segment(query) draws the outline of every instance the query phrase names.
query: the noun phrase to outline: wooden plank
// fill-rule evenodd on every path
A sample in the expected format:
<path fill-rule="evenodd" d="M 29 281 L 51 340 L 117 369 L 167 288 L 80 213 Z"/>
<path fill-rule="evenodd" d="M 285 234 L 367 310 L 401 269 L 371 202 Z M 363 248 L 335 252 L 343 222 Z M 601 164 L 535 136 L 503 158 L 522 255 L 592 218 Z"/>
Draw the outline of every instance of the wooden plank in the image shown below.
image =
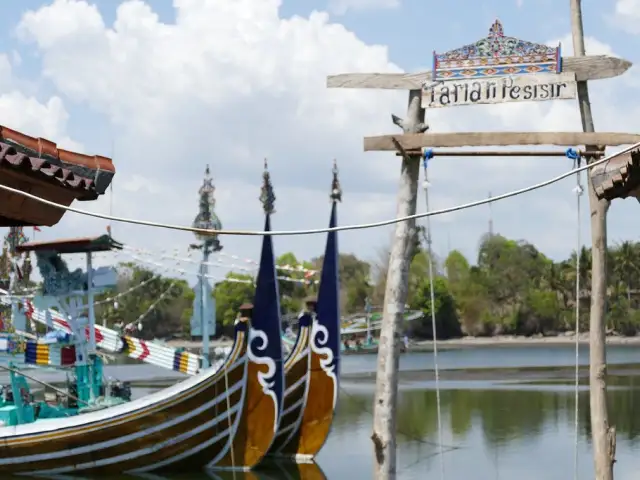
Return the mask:
<path fill-rule="evenodd" d="M 397 89 L 404 90 L 421 89 L 423 82 L 432 79 L 432 71 L 414 73 L 350 73 L 327 76 L 327 88 L 362 88 L 385 89 Z M 602 55 L 597 56 L 575 57 L 563 57 L 563 72 L 575 72 L 577 81 L 597 80 L 616 77 L 621 75 L 631 67 L 632 63 L 624 59 Z"/>
<path fill-rule="evenodd" d="M 466 147 L 532 145 L 547 145 L 570 146 L 592 145 L 605 146 L 631 145 L 640 142 L 640 134 L 598 132 L 594 133 L 572 132 L 464 132 L 458 133 L 399 134 L 368 137 L 364 137 L 364 151 L 397 151 L 394 139 L 406 150 L 413 151 L 423 148 Z"/>
<path fill-rule="evenodd" d="M 577 85 L 575 81 L 575 73 L 566 72 L 559 74 L 541 74 L 521 75 L 510 77 L 479 78 L 463 80 L 453 80 L 438 84 L 434 87 L 422 91 L 422 108 L 439 108 L 443 107 L 531 101 L 544 101 L 566 99 L 575 99 L 577 95 Z"/>

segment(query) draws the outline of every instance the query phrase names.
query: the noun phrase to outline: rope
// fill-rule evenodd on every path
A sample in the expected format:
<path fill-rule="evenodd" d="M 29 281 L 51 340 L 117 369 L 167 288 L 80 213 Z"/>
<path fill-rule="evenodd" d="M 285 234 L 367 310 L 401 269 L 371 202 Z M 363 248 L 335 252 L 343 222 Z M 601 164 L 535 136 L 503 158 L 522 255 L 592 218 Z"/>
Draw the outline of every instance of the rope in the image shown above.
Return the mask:
<path fill-rule="evenodd" d="M 140 324 L 145 317 L 166 297 L 178 282 L 179 281 L 173 281 L 165 291 L 149 306 L 149 308 L 134 321 L 129 323 L 124 326 L 123 331 L 125 331 L 129 328 L 137 323 Z"/>
<path fill-rule="evenodd" d="M 573 190 L 576 196 L 577 233 L 576 234 L 576 279 L 575 290 L 576 294 L 575 309 L 575 381 L 574 400 L 575 404 L 574 415 L 574 434 L 575 438 L 574 445 L 574 480 L 578 480 L 579 434 L 579 362 L 580 358 L 579 354 L 580 314 L 580 293 L 581 288 L 580 277 L 580 254 L 582 246 L 581 233 L 581 197 L 583 193 L 580 170 L 577 170 L 576 177 L 576 186 Z M 567 157 L 574 160 L 574 169 L 580 168 L 581 159 L 580 154 L 569 148 L 566 153 Z"/>
<path fill-rule="evenodd" d="M 117 300 L 131 293 L 155 280 L 162 278 L 162 274 L 157 274 L 141 282 L 128 289 L 113 296 L 97 302 L 94 302 L 94 306 L 106 304 Z"/>
<path fill-rule="evenodd" d="M 7 366 L 0 365 L 0 369 L 11 372 L 15 373 L 31 380 L 43 386 L 51 389 L 67 397 L 80 403 L 84 403 L 85 405 L 89 405 L 89 403 L 84 401 L 65 391 L 57 388 L 50 384 L 44 381 L 38 379 L 14 368 Z"/>
<path fill-rule="evenodd" d="M 118 222 L 204 234 L 248 236 L 261 236 L 270 235 L 274 236 L 305 235 L 352 230 L 368 229 L 390 225 L 405 221 L 450 213 L 513 197 L 551 185 L 582 171 L 587 170 L 609 161 L 615 156 L 626 153 L 640 147 L 640 142 L 613 154 L 574 170 L 565 173 L 534 185 L 511 191 L 497 196 L 442 209 L 371 223 L 340 226 L 336 227 L 300 230 L 276 231 L 226 230 L 211 230 L 135 219 L 123 217 L 117 217 L 66 206 L 8 186 L 0 184 L 0 189 L 22 196 L 52 207 L 79 214 Z"/>
<path fill-rule="evenodd" d="M 435 305 L 435 293 L 433 263 L 433 257 L 430 218 L 426 217 L 426 229 L 424 234 L 426 239 L 428 254 L 429 279 L 430 289 L 431 315 L 433 342 L 433 353 L 436 399 L 437 416 L 438 438 L 441 473 L 441 479 L 444 480 L 445 476 L 444 450 L 442 441 L 443 437 L 440 391 L 439 382 L 438 350 L 437 345 L 437 331 Z M 425 207 L 427 212 L 429 212 L 429 193 L 428 171 L 427 167 L 429 159 L 433 158 L 433 153 L 430 149 L 424 152 L 423 164 L 424 178 L 423 186 L 425 199 Z"/>
<path fill-rule="evenodd" d="M 163 259 L 175 261 L 177 263 L 189 263 L 201 265 L 202 262 L 194 259 L 181 257 L 159 253 L 156 253 L 151 251 L 123 245 L 124 251 L 119 253 L 138 259 L 134 254 L 156 257 Z M 204 262 L 204 265 L 219 268 L 237 269 L 244 271 L 248 275 L 254 274 L 256 269 L 240 265 L 232 264 L 225 264 L 221 262 Z M 319 284 L 318 280 L 308 279 L 300 279 L 278 275 L 276 279 L 292 283 L 297 283 L 306 285 Z M 204 278 L 219 278 L 217 277 L 212 277 L 207 274 Z M 300 273 L 304 273 L 300 270 L 289 270 Z M 200 272 L 193 274 L 197 276 L 202 276 Z M 255 283 L 247 280 L 241 283 Z"/>

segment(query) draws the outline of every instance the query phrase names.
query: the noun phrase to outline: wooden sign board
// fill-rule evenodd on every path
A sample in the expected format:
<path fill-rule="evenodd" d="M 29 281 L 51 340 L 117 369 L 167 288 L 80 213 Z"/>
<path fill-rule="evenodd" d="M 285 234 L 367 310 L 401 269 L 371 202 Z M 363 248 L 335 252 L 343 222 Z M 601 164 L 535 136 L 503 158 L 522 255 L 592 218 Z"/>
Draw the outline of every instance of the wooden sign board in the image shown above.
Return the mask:
<path fill-rule="evenodd" d="M 503 27 L 500 21 L 496 20 L 490 28 L 487 36 L 473 43 L 440 54 L 433 52 L 433 65 L 432 80 L 458 80 L 462 79 L 530 74 L 559 73 L 563 71 L 561 52 L 561 46 L 551 47 L 547 45 L 535 43 L 513 37 L 505 36 Z"/>
<path fill-rule="evenodd" d="M 430 88 L 423 89 L 422 104 L 423 108 L 435 108 L 468 105 L 531 101 L 543 101 L 565 99 L 574 99 L 577 95 L 577 86 L 574 73 L 563 73 L 559 74 L 547 73 L 548 74 L 522 75 L 511 77 L 501 77 L 446 81 Z"/>
<path fill-rule="evenodd" d="M 423 84 L 422 106 L 433 108 L 464 105 L 563 99 L 574 99 L 577 95 L 576 74 L 562 73 L 561 45 L 554 47 L 505 36 L 502 24 L 497 19 L 489 30 L 488 36 L 473 43 L 439 54 L 434 51 L 432 79 Z"/>

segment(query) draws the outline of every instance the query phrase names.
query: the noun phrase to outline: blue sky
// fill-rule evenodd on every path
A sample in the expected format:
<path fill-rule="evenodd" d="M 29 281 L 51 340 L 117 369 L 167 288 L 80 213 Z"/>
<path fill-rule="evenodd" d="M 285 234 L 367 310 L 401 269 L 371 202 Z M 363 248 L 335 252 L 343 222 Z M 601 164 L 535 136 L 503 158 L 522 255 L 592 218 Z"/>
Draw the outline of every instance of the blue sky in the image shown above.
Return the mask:
<path fill-rule="evenodd" d="M 343 224 L 373 221 L 393 217 L 399 167 L 394 154 L 362 152 L 362 136 L 397 132 L 389 120 L 389 113 L 404 113 L 407 93 L 382 91 L 328 91 L 324 86 L 326 74 L 356 71 L 418 71 L 430 65 L 433 50 L 445 51 L 484 37 L 495 18 L 502 20 L 506 34 L 541 43 L 563 39 L 563 51 L 570 50 L 569 1 L 511 0 L 429 2 L 413 0 L 284 0 L 280 6 L 276 0 L 199 0 L 107 1 L 80 2 L 75 0 L 41 1 L 4 2 L 0 19 L 0 44 L 12 70 L 0 93 L 1 124 L 92 153 L 114 156 L 118 172 L 114 186 L 114 214 L 190 225 L 197 205 L 196 194 L 205 164 L 211 163 L 218 190 L 218 210 L 225 227 L 259 228 L 260 209 L 257 199 L 263 157 L 269 156 L 278 202 L 275 228 L 288 229 L 323 226 L 328 216 L 326 200 L 332 157 L 339 158 L 345 197 L 340 213 Z M 522 187 L 568 170 L 570 162 L 556 159 L 441 159 L 432 163 L 433 208 L 441 208 Z M 529 239 L 554 258 L 564 257 L 574 248 L 575 217 L 572 179 L 540 192 L 493 205 L 495 230 L 510 237 Z M 434 131 L 580 129 L 575 101 L 563 102 L 455 108 L 426 113 Z M 588 53 L 613 53 L 638 62 L 638 36 L 632 21 L 640 18 L 639 0 L 584 1 L 583 8 Z M 597 130 L 638 132 L 640 75 L 636 67 L 618 79 L 594 82 L 591 90 Z M 488 226 L 488 208 L 479 208 L 434 219 L 434 239 L 440 256 L 457 247 L 474 260 L 478 239 Z M 122 241 L 154 250 L 181 248 L 192 240 L 190 235 L 119 225 L 113 227 Z M 392 229 L 341 234 L 342 249 L 375 260 L 388 245 Z M 628 220 L 640 206 L 633 200 L 614 202 L 609 218 L 611 242 L 636 237 L 640 229 Z M 105 223 L 68 214 L 59 225 L 42 233 L 49 238 L 103 231 Z M 279 252 L 291 250 L 304 259 L 321 252 L 323 238 L 280 238 Z M 257 256 L 255 239 L 225 238 L 228 252 L 247 259 Z M 32 96 L 43 106 L 55 97 L 63 111 L 20 107 Z M 82 207 L 108 213 L 109 198 Z M 18 92 L 22 96 L 9 102 L 1 100 Z M 627 14 L 615 16 L 616 7 Z"/>

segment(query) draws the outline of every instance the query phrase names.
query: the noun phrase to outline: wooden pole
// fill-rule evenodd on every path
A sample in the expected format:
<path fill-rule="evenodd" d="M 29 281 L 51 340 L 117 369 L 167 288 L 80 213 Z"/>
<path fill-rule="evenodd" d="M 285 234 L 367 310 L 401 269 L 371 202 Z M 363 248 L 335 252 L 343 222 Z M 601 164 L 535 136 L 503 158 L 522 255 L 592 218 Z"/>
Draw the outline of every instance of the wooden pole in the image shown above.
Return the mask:
<path fill-rule="evenodd" d="M 606 263 L 607 243 L 606 217 L 610 202 L 604 199 L 598 200 L 589 174 L 589 199 L 591 219 L 592 253 L 592 273 L 590 323 L 590 408 L 595 476 L 596 480 L 613 480 L 613 464 L 615 460 L 615 429 L 609 426 L 606 392 L 606 336 L 605 328 L 607 267 Z M 581 0 L 571 0 L 571 17 L 574 52 L 575 57 L 586 56 L 585 51 L 581 4 Z M 578 81 L 578 98 L 583 128 L 583 132 L 595 132 L 594 123 L 592 115 L 587 82 Z M 593 156 L 586 161 L 593 162 Z M 587 146 L 587 150 L 595 149 Z"/>
<path fill-rule="evenodd" d="M 374 445 L 374 472 L 376 480 L 396 480 L 396 428 L 399 352 L 397 339 L 399 326 L 403 320 L 404 307 L 408 292 L 408 276 L 411 258 L 412 244 L 416 224 L 415 220 L 397 223 L 393 243 L 390 254 L 384 301 L 383 318 L 380 333 L 372 440 Z M 416 211 L 420 161 L 420 155 L 403 156 L 398 195 L 397 217 L 414 215 Z M 404 133 L 424 133 L 428 128 L 424 122 L 425 111 L 421 106 L 421 90 L 410 90 L 407 116 L 404 120 L 392 115 L 393 122 L 402 129 Z"/>

